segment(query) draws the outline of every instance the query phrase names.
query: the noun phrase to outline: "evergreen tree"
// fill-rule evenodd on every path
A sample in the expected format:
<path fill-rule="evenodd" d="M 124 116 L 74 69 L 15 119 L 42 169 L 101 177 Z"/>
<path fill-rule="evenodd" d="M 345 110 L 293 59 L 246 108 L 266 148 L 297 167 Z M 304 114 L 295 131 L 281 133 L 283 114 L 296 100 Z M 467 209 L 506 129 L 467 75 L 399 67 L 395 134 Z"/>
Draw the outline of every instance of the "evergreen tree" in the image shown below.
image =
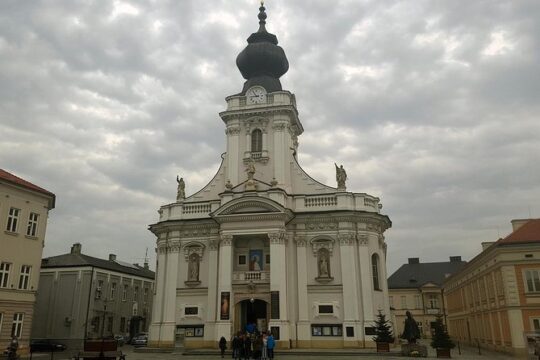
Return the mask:
<path fill-rule="evenodd" d="M 375 342 L 390 343 L 394 343 L 394 337 L 391 329 L 390 322 L 386 318 L 384 314 L 379 309 L 375 323 L 375 330 L 376 336 L 372 338 Z"/>
<path fill-rule="evenodd" d="M 450 349 L 455 347 L 455 346 L 444 326 L 442 314 L 438 314 L 436 318 L 434 329 L 434 333 L 432 338 L 431 345 L 434 348 L 445 348 Z"/>

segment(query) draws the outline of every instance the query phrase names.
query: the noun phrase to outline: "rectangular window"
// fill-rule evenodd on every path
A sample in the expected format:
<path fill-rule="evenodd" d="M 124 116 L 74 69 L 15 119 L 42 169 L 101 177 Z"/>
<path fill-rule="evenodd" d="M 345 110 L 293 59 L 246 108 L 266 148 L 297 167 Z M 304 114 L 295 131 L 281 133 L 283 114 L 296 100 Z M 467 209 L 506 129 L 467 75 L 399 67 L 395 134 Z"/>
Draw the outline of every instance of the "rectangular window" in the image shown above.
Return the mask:
<path fill-rule="evenodd" d="M 133 301 L 138 301 L 139 295 L 139 288 L 136 286 L 134 289 L 134 297 Z"/>
<path fill-rule="evenodd" d="M 393 296 L 389 296 L 389 305 L 392 309 L 394 306 L 394 300 Z"/>
<path fill-rule="evenodd" d="M 121 317 L 120 322 L 120 329 L 119 329 L 121 333 L 125 332 L 126 319 L 125 317 Z"/>
<path fill-rule="evenodd" d="M 4 262 L 0 263 L 0 288 L 7 288 L 8 286 L 9 275 L 11 267 L 10 263 L 9 263 Z"/>
<path fill-rule="evenodd" d="M 428 298 L 429 306 L 430 309 L 438 309 L 439 307 L 439 305 L 438 296 L 434 294 L 430 294 Z"/>
<path fill-rule="evenodd" d="M 312 330 L 312 335 L 315 336 L 341 336 L 343 335 L 342 330 L 343 328 L 341 324 L 319 324 L 317 325 L 313 325 L 311 326 Z"/>
<path fill-rule="evenodd" d="M 122 301 L 126 301 L 127 300 L 128 286 L 129 285 L 125 285 L 123 286 L 122 297 Z"/>
<path fill-rule="evenodd" d="M 184 336 L 187 337 L 203 337 L 204 335 L 204 326 L 177 326 L 177 333 L 179 329 L 184 329 Z"/>
<path fill-rule="evenodd" d="M 265 258 L 265 262 L 266 264 L 270 264 L 270 254 L 266 254 Z"/>
<path fill-rule="evenodd" d="M 415 303 L 416 309 L 420 309 L 422 308 L 421 299 L 420 295 L 415 295 Z"/>
<path fill-rule="evenodd" d="M 113 300 L 115 299 L 116 291 L 117 284 L 113 282 L 114 283 L 111 283 L 110 295 L 110 299 Z"/>
<path fill-rule="evenodd" d="M 145 287 L 143 291 L 143 299 L 144 303 L 147 303 L 148 302 L 149 288 Z"/>
<path fill-rule="evenodd" d="M 35 237 L 37 233 L 38 217 L 40 216 L 36 213 L 30 213 L 28 222 L 27 233 L 26 235 Z"/>
<path fill-rule="evenodd" d="M 11 337 L 15 336 L 19 339 L 21 337 L 23 324 L 24 314 L 22 313 L 15 313 L 13 317 L 13 320 L 11 333 Z"/>
<path fill-rule="evenodd" d="M 94 331 L 96 334 L 100 329 L 100 318 L 99 316 L 95 316 L 92 321 L 93 332 Z"/>
<path fill-rule="evenodd" d="M 18 221 L 20 212 L 20 209 L 15 208 L 11 207 L 9 211 L 8 220 L 6 230 L 10 232 L 16 232 L 17 230 Z"/>
<path fill-rule="evenodd" d="M 406 296 L 401 296 L 401 309 L 407 309 L 407 301 Z"/>
<path fill-rule="evenodd" d="M 112 333 L 113 329 L 113 317 L 111 316 L 108 317 L 107 327 L 107 331 L 111 333 Z"/>
<path fill-rule="evenodd" d="M 526 282 L 527 286 L 527 291 L 530 292 L 540 292 L 540 281 L 539 270 L 526 270 L 525 273 Z"/>
<path fill-rule="evenodd" d="M 22 265 L 21 268 L 20 276 L 19 280 L 19 284 L 18 288 L 24 290 L 28 289 L 31 270 L 31 266 L 26 265 Z"/>
<path fill-rule="evenodd" d="M 318 309 L 319 314 L 332 314 L 334 313 L 333 309 L 333 305 L 320 305 L 319 304 Z"/>
<path fill-rule="evenodd" d="M 536 318 L 534 319 L 533 320 L 533 330 L 536 332 L 540 332 L 540 319 Z"/>
<path fill-rule="evenodd" d="M 185 307 L 184 312 L 185 315 L 198 315 L 198 307 L 190 306 L 192 307 Z"/>
<path fill-rule="evenodd" d="M 238 264 L 241 265 L 246 265 L 247 260 L 246 255 L 239 255 L 238 260 Z"/>
<path fill-rule="evenodd" d="M 103 280 L 98 280 L 95 292 L 95 298 L 97 299 L 101 299 L 102 292 L 103 286 Z"/>

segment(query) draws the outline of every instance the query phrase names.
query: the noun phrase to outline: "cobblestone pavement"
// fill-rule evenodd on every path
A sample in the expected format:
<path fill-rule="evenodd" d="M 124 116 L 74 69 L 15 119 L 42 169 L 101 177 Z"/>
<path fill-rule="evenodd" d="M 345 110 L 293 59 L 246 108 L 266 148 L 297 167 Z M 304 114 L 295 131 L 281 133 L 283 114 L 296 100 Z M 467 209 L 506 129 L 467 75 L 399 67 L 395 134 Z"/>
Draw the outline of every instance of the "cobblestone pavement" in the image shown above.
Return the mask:
<path fill-rule="evenodd" d="M 404 358 L 395 353 L 391 355 L 377 355 L 361 350 L 356 354 L 352 354 L 348 350 L 346 355 L 339 351 L 315 350 L 309 353 L 302 352 L 294 350 L 286 354 L 277 354 L 275 360 L 299 360 L 309 358 L 312 360 L 323 360 L 366 359 L 375 359 L 379 360 L 384 359 L 399 359 L 403 360 Z M 127 355 L 125 360 L 171 360 L 175 359 L 182 360 L 216 360 L 220 359 L 218 352 L 214 355 L 183 355 L 183 349 L 177 349 L 172 353 L 146 353 L 134 352 L 130 346 L 123 346 L 122 351 Z M 452 350 L 452 358 L 455 359 L 472 360 L 473 359 L 492 360 L 512 359 L 507 355 L 499 353 L 482 350 L 480 356 L 477 349 L 467 347 L 461 349 L 460 355 L 457 348 Z M 62 360 L 71 359 L 70 354 L 66 353 L 58 353 L 54 355 L 54 360 Z M 39 355 L 34 355 L 32 359 L 43 360 L 51 359 L 50 355 L 41 354 Z M 429 358 L 436 358 L 434 349 L 428 348 L 429 352 Z M 226 354 L 225 359 L 231 359 L 230 354 Z"/>

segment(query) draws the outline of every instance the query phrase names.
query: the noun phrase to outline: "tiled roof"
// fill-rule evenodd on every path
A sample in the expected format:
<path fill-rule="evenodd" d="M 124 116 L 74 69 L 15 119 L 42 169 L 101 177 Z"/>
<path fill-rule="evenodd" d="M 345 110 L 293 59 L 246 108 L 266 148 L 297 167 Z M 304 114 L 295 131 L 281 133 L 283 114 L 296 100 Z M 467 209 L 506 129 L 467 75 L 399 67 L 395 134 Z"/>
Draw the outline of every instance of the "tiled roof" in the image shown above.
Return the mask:
<path fill-rule="evenodd" d="M 504 238 L 499 240 L 497 243 L 501 245 L 512 244 L 529 243 L 540 242 L 540 219 L 531 219 L 524 224 L 516 230 Z"/>
<path fill-rule="evenodd" d="M 53 200 L 51 208 L 53 208 L 54 204 L 55 194 L 30 182 L 19 177 L 4 170 L 5 169 L 0 169 L 0 181 L 6 181 L 12 184 L 14 184 L 25 188 L 34 191 L 41 193 L 45 195 L 51 196 Z"/>
<path fill-rule="evenodd" d="M 144 277 L 152 280 L 156 277 L 153 271 L 137 265 L 133 265 L 127 266 L 115 261 L 107 260 L 77 253 L 69 253 L 67 254 L 60 255 L 42 259 L 42 268 L 73 267 L 77 267 L 92 266 L 103 269 L 127 274 L 131 275 Z"/>
<path fill-rule="evenodd" d="M 419 288 L 428 283 L 432 283 L 436 285 L 441 286 L 447 276 L 460 270 L 466 263 L 465 261 L 450 261 L 446 262 L 419 263 L 409 264 L 404 264 L 388 278 L 388 289 L 394 289 Z"/>

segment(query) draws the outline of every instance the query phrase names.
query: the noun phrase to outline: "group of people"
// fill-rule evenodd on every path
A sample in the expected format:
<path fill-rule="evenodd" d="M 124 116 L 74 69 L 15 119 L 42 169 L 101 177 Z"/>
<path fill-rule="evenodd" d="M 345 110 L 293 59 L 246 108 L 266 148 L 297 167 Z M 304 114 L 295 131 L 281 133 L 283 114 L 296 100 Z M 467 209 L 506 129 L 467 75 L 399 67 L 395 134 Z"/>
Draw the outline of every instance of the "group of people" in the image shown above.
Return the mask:
<path fill-rule="evenodd" d="M 246 360 L 251 359 L 266 360 L 275 358 L 274 357 L 275 340 L 271 333 L 262 332 L 262 334 L 256 331 L 252 333 L 246 332 L 245 333 L 239 332 L 234 336 L 230 343 L 230 347 L 232 351 L 232 358 L 236 360 L 242 359 Z M 224 336 L 220 338 L 219 345 L 221 352 L 221 356 L 223 359 L 227 346 L 227 342 Z"/>

